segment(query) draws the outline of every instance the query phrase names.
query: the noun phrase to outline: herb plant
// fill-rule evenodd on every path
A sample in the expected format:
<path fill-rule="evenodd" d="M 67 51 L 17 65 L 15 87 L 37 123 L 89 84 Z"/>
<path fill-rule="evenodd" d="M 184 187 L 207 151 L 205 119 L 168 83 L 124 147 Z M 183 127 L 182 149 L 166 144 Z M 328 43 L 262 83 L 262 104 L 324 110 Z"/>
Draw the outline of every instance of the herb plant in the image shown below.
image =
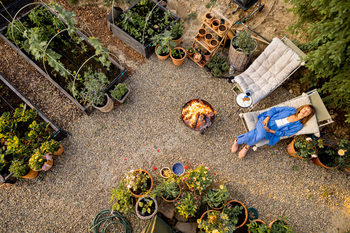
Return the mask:
<path fill-rule="evenodd" d="M 222 72 L 229 70 L 229 65 L 227 61 L 227 57 L 215 55 L 210 58 L 209 62 L 206 63 L 206 65 L 211 71 L 212 76 L 215 77 L 220 77 L 222 76 Z"/>
<path fill-rule="evenodd" d="M 188 47 L 187 50 L 189 53 L 194 53 L 194 49 L 192 47 Z"/>
<path fill-rule="evenodd" d="M 211 211 L 207 213 L 206 220 L 202 219 L 197 219 L 198 227 L 199 228 L 204 230 L 204 232 L 209 233 L 223 233 L 232 232 L 236 230 L 236 228 L 231 222 L 227 214 L 217 211 Z"/>
<path fill-rule="evenodd" d="M 105 93 L 104 91 L 108 83 L 108 79 L 104 73 L 100 72 L 93 72 L 90 70 L 84 73 L 84 87 L 80 93 L 81 98 L 87 103 L 90 105 L 94 105 L 96 106 L 103 105 L 103 104 L 105 100 Z"/>
<path fill-rule="evenodd" d="M 112 97 L 118 99 L 118 100 L 122 100 L 124 96 L 128 91 L 128 89 L 125 83 L 119 83 L 118 86 L 117 84 L 113 90 L 110 90 L 110 93 Z"/>
<path fill-rule="evenodd" d="M 237 217 L 241 214 L 242 214 L 244 208 L 242 207 L 244 206 L 235 205 L 234 208 L 231 204 L 231 203 L 226 204 L 228 205 L 224 205 L 223 212 L 228 215 L 229 219 L 234 226 L 236 226 L 238 222 L 239 218 Z"/>
<path fill-rule="evenodd" d="M 170 31 L 167 30 L 161 34 L 155 35 L 155 36 L 151 38 L 153 42 L 153 46 L 158 46 L 156 50 L 156 53 L 159 55 L 166 55 L 170 53 L 170 50 L 174 48 L 175 46 L 175 42 L 172 40 L 173 38 Z"/>
<path fill-rule="evenodd" d="M 288 217 L 284 216 L 279 218 L 278 219 L 278 220 L 274 222 L 272 226 L 271 227 L 271 232 L 274 233 L 295 233 L 295 228 L 288 224 L 287 225 Z"/>
<path fill-rule="evenodd" d="M 60 149 L 60 143 L 52 139 L 51 140 L 44 142 L 41 144 L 40 149 L 41 153 L 45 154 L 49 153 L 52 154 L 56 152 Z"/>
<path fill-rule="evenodd" d="M 177 59 L 180 59 L 184 57 L 185 53 L 184 54 L 183 50 L 179 49 L 175 49 L 171 51 L 172 58 L 173 57 Z"/>
<path fill-rule="evenodd" d="M 229 193 L 226 187 L 222 185 L 221 184 L 219 189 L 209 189 L 209 190 L 206 195 L 203 199 L 204 202 L 208 202 L 209 206 L 217 208 L 224 204 L 228 198 L 229 197 Z"/>
<path fill-rule="evenodd" d="M 248 30 L 245 29 L 237 33 L 236 38 L 232 41 L 232 45 L 238 48 L 236 49 L 242 52 L 246 55 L 252 54 L 250 53 L 253 52 L 257 45 L 257 44 L 256 40 L 252 38 Z"/>
<path fill-rule="evenodd" d="M 180 39 L 182 37 L 183 33 L 183 30 L 186 28 L 182 25 L 185 23 L 181 22 L 175 22 L 177 23 L 171 22 L 170 27 L 171 34 L 174 39 L 175 40 Z"/>
<path fill-rule="evenodd" d="M 198 195 L 192 192 L 188 192 L 184 194 L 181 194 L 181 197 L 175 201 L 174 202 L 174 203 L 175 208 L 179 214 L 186 218 L 192 217 L 196 214 L 200 207 L 202 198 Z"/>
<path fill-rule="evenodd" d="M 183 179 L 186 183 L 191 191 L 198 191 L 200 195 L 208 189 L 211 184 L 212 184 L 214 179 L 210 172 L 209 173 L 209 168 L 201 165 L 196 168 L 197 169 L 191 170 L 190 170 L 184 174 Z"/>
<path fill-rule="evenodd" d="M 115 201 L 115 202 L 112 207 L 112 209 L 123 213 L 125 214 L 128 213 L 133 212 L 134 208 L 133 199 L 133 197 L 129 189 L 128 189 L 123 181 L 121 181 L 118 186 L 117 189 L 112 189 L 111 192 L 112 194 L 110 203 L 113 203 L 114 199 Z"/>
<path fill-rule="evenodd" d="M 179 195 L 180 194 L 180 190 L 179 185 L 180 179 L 175 176 L 171 174 L 167 179 L 161 179 L 160 181 L 160 185 L 156 186 L 153 190 L 152 189 L 151 196 L 162 196 L 167 200 L 172 200 L 176 199 Z"/>

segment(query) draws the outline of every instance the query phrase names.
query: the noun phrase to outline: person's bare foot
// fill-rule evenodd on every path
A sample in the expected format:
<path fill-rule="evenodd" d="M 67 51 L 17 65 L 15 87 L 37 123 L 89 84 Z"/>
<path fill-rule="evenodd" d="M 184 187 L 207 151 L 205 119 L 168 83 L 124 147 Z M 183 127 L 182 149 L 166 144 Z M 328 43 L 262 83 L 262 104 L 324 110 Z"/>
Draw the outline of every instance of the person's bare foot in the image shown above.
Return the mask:
<path fill-rule="evenodd" d="M 234 143 L 231 149 L 232 153 L 238 152 L 237 151 L 239 147 L 239 144 L 237 142 L 238 139 L 236 138 L 234 141 Z"/>
<path fill-rule="evenodd" d="M 239 153 L 239 157 L 240 159 L 244 158 L 247 153 L 249 149 L 249 146 L 247 145 L 245 146 L 244 147 Z"/>

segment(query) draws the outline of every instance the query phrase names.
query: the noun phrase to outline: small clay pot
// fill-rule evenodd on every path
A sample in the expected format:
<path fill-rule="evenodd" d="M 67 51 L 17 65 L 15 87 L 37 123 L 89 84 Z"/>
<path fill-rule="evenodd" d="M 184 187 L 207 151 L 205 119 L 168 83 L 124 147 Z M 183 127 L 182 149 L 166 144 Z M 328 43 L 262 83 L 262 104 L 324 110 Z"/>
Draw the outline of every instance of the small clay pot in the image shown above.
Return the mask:
<path fill-rule="evenodd" d="M 209 44 L 212 39 L 213 39 L 213 35 L 211 33 L 207 33 L 204 38 L 205 38 L 205 42 Z"/>
<path fill-rule="evenodd" d="M 220 26 L 219 24 L 218 31 L 219 35 L 223 35 L 226 31 L 227 30 L 227 26 L 225 24 L 221 24 Z"/>
<path fill-rule="evenodd" d="M 217 47 L 219 43 L 216 39 L 212 39 L 211 41 L 210 39 L 209 45 L 210 49 L 216 48 Z"/>
<path fill-rule="evenodd" d="M 206 23 L 211 24 L 211 22 L 212 22 L 214 18 L 214 14 L 210 12 L 207 12 L 205 15 L 204 19 Z"/>
<path fill-rule="evenodd" d="M 204 60 L 207 62 L 209 62 L 211 55 L 207 50 L 204 54 Z"/>
<path fill-rule="evenodd" d="M 204 37 L 206 33 L 206 29 L 204 28 L 200 28 L 198 31 L 198 35 L 201 39 L 202 38 Z"/>
<path fill-rule="evenodd" d="M 62 145 L 60 143 L 60 147 L 55 153 L 54 151 L 53 155 L 61 155 L 64 151 L 64 149 Z"/>
<path fill-rule="evenodd" d="M 199 63 L 202 67 L 203 66 L 207 63 L 203 60 L 200 60 Z"/>
<path fill-rule="evenodd" d="M 214 19 L 211 24 L 211 26 L 214 30 L 218 30 L 219 24 L 220 26 L 220 21 L 218 19 Z"/>
<path fill-rule="evenodd" d="M 190 52 L 188 51 L 190 50 L 186 49 L 188 56 L 192 56 L 194 53 L 195 52 Z M 193 47 L 192 49 L 194 50 Z"/>

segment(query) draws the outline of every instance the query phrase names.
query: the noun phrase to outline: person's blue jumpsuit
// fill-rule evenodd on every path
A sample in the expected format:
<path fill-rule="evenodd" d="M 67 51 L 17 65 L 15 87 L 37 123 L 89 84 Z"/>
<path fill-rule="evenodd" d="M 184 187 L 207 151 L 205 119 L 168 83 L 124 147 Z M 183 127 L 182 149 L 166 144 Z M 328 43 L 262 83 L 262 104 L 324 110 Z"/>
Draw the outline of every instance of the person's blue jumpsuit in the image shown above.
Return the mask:
<path fill-rule="evenodd" d="M 292 107 L 275 107 L 258 115 L 259 122 L 258 120 L 256 127 L 251 131 L 245 134 L 237 136 L 238 140 L 237 143 L 240 144 L 246 143 L 247 145 L 252 146 L 263 139 L 268 139 L 269 141 L 268 145 L 275 145 L 279 141 L 281 136 L 290 136 L 296 133 L 302 129 L 303 125 L 298 121 L 288 123 L 280 127 L 276 126 L 275 120 L 282 119 L 295 114 L 296 113 L 296 109 Z M 276 131 L 274 134 L 266 132 L 263 126 L 262 122 L 267 116 L 271 117 L 267 126 L 272 130 Z"/>

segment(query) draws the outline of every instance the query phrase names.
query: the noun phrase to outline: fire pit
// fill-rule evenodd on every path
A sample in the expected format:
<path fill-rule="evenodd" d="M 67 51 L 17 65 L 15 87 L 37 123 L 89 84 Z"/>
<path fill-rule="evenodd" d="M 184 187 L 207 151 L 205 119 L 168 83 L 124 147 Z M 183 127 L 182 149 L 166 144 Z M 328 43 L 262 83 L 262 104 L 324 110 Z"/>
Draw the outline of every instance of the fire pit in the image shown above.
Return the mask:
<path fill-rule="evenodd" d="M 213 121 L 214 122 L 216 111 L 209 103 L 203 100 L 197 99 L 195 99 L 188 102 L 182 107 L 181 116 L 183 121 L 185 125 L 194 130 L 203 132 L 205 129 L 212 125 Z"/>

